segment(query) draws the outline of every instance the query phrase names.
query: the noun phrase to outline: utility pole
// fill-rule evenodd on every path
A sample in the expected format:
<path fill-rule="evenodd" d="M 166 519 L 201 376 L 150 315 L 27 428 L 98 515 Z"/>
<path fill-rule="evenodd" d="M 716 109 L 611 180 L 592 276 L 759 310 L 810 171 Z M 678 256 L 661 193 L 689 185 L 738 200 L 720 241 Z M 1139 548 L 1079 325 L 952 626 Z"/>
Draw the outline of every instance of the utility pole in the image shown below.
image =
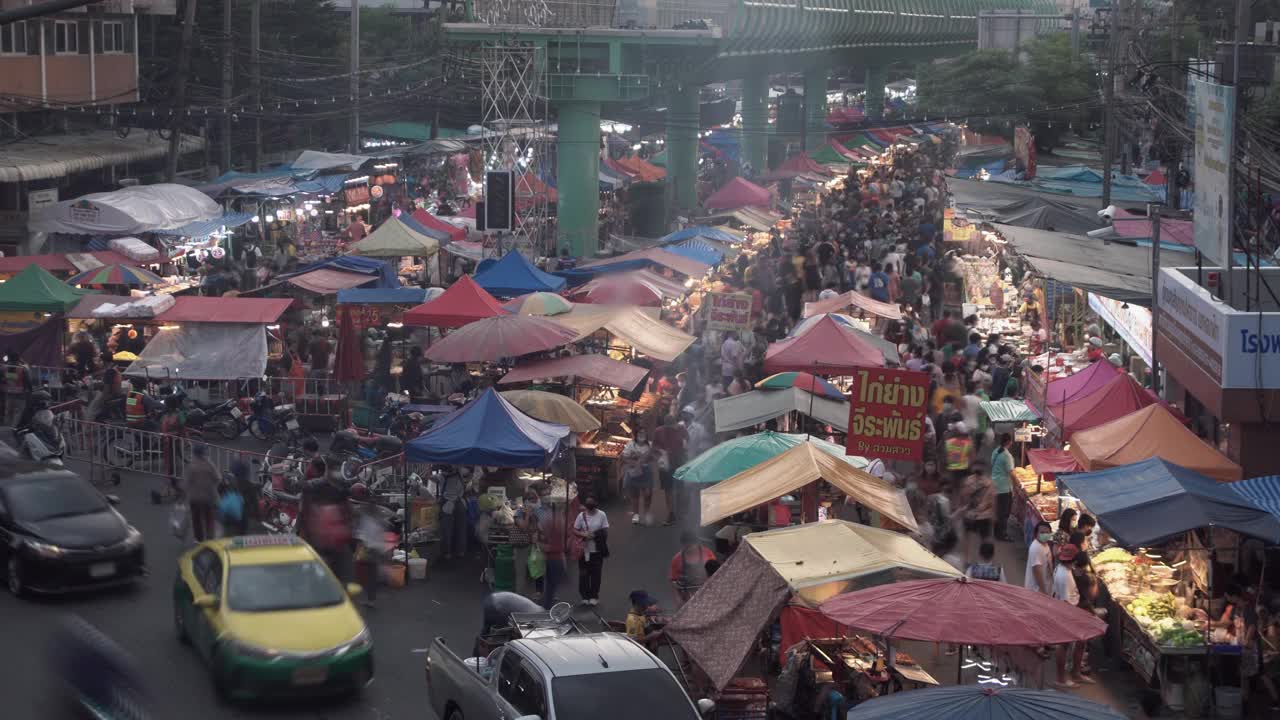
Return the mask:
<path fill-rule="evenodd" d="M 1135 0 L 1124 0 L 1119 3 L 1121 17 L 1118 33 L 1117 70 L 1116 77 L 1120 83 L 1119 89 L 1122 100 L 1128 96 L 1128 84 L 1124 68 L 1127 64 L 1125 60 L 1130 50 L 1130 33 L 1136 22 L 1137 13 Z M 1116 130 L 1117 150 L 1120 155 L 1120 174 L 1125 175 L 1131 174 L 1131 152 L 1129 146 L 1126 123 L 1123 118 L 1118 118 Z"/>
<path fill-rule="evenodd" d="M 1080 9 L 1077 7 L 1072 9 L 1071 18 L 1071 33 L 1070 37 L 1072 54 L 1073 58 L 1078 58 L 1080 49 Z"/>
<path fill-rule="evenodd" d="M 234 0 L 222 0 L 223 7 L 222 28 L 222 79 L 221 100 L 223 111 L 220 127 L 221 143 L 220 171 L 224 173 L 232 170 L 232 124 L 230 108 L 233 94 L 234 66 L 232 28 Z"/>
<path fill-rule="evenodd" d="M 350 55 L 350 70 L 352 105 L 350 126 L 349 149 L 350 154 L 358 154 L 360 150 L 360 88 L 359 77 L 360 55 L 360 0 L 351 0 Z"/>
<path fill-rule="evenodd" d="M 1153 204 L 1148 204 L 1148 214 L 1151 223 L 1152 243 L 1151 278 L 1151 306 L 1154 310 L 1158 309 L 1158 289 L 1160 272 L 1161 234 L 1161 211 L 1160 206 Z M 1150 349 L 1151 357 L 1150 369 L 1152 377 L 1152 391 L 1159 397 L 1161 390 L 1161 386 L 1155 338 L 1161 312 L 1153 311 L 1152 316 L 1151 337 L 1152 341 Z"/>
<path fill-rule="evenodd" d="M 1177 92 L 1185 87 L 1185 83 L 1180 83 L 1181 76 L 1179 69 L 1181 58 L 1181 2 L 1177 0 L 1172 4 L 1172 22 L 1170 28 L 1170 76 L 1168 80 L 1172 89 Z M 1172 160 L 1166 180 L 1166 205 L 1174 211 L 1180 208 L 1180 199 L 1179 176 L 1183 158 L 1183 148 L 1180 136 L 1175 132 L 1170 131 L 1168 135 L 1172 144 L 1171 153 Z M 1179 101 L 1177 95 L 1170 95 L 1176 105 Z M 1172 114 L 1177 117 L 1184 116 L 1179 111 Z"/>
<path fill-rule="evenodd" d="M 1226 195 L 1227 246 L 1224 250 L 1222 280 L 1220 284 L 1225 302 L 1232 306 L 1232 268 L 1234 263 L 1235 215 L 1236 188 L 1244 184 L 1238 181 L 1241 176 L 1235 156 L 1235 144 L 1240 143 L 1239 122 L 1240 116 L 1239 105 L 1242 94 L 1240 84 L 1241 45 L 1249 41 L 1251 26 L 1251 3 L 1244 0 L 1236 0 L 1232 69 L 1233 101 L 1235 105 L 1232 112 L 1234 126 L 1232 134 L 1233 146 L 1230 150 L 1232 160 L 1229 166 L 1229 185 Z M 1248 254 L 1249 248 L 1247 241 L 1244 246 L 1246 256 L 1246 278 L 1249 268 Z"/>
<path fill-rule="evenodd" d="M 262 162 L 263 142 L 261 111 L 261 71 L 260 50 L 261 0 L 250 0 L 251 6 L 250 51 L 251 75 L 251 85 L 254 119 L 254 148 L 252 164 L 252 170 L 256 172 L 260 171 Z"/>
<path fill-rule="evenodd" d="M 1103 177 L 1101 204 L 1104 209 L 1111 205 L 1112 177 L 1112 169 L 1114 161 L 1115 130 L 1116 114 L 1114 110 L 1118 36 L 1121 14 L 1118 4 L 1111 14 L 1107 45 L 1107 66 L 1104 81 L 1104 112 Z"/>
<path fill-rule="evenodd" d="M 174 77 L 173 100 L 171 107 L 170 133 L 166 173 L 166 182 L 174 182 L 176 177 L 181 146 L 183 119 L 185 112 L 186 87 L 189 73 L 191 50 L 197 0 L 186 0 L 177 70 Z"/>

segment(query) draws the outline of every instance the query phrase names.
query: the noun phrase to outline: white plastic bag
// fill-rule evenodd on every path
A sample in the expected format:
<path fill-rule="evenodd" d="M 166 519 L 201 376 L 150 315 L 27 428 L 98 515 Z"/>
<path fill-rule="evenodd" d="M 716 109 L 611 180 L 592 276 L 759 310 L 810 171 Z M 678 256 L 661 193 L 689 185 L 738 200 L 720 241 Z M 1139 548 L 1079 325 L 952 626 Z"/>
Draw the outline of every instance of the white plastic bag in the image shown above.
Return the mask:
<path fill-rule="evenodd" d="M 186 537 L 190 526 L 191 520 L 189 507 L 185 502 L 179 501 L 173 505 L 170 515 L 169 523 L 171 531 L 177 539 L 184 540 Z"/>

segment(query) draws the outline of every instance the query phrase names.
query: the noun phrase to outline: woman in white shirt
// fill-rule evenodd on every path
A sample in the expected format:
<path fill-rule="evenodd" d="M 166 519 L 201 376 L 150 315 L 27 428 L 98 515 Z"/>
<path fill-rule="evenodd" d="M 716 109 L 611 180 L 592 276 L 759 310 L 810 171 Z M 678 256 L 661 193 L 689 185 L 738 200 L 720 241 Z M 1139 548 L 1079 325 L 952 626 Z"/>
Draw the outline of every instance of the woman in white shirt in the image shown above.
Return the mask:
<path fill-rule="evenodd" d="M 579 561 L 579 591 L 583 605 L 597 606 L 601 582 L 603 561 L 609 554 L 607 542 L 609 523 L 606 513 L 598 509 L 597 499 L 593 496 L 587 496 L 584 505 L 584 510 L 577 516 L 573 528 L 574 533 L 583 540 L 583 553 Z"/>

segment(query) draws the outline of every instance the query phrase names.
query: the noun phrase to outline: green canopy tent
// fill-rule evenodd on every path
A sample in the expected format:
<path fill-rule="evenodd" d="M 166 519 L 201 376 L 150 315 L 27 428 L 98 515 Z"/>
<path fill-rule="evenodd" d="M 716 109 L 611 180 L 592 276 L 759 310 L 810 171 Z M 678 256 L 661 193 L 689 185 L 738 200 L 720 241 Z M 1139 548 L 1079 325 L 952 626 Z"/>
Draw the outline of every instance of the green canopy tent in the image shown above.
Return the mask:
<path fill-rule="evenodd" d="M 92 291 L 74 288 L 64 283 L 39 266 L 32 264 L 0 285 L 0 311 L 21 312 L 63 313 L 76 305 L 84 295 L 91 294 Z"/>
<path fill-rule="evenodd" d="M 815 162 L 825 165 L 838 165 L 847 166 L 851 164 L 860 165 L 865 165 L 865 162 L 861 162 L 855 161 L 841 154 L 830 144 L 826 144 L 814 151 L 810 152 L 810 156 Z"/>
<path fill-rule="evenodd" d="M 352 254 L 370 257 L 431 257 L 439 251 L 439 242 L 435 239 L 417 232 L 395 216 L 387 220 L 369 235 L 350 246 L 349 250 Z"/>
<path fill-rule="evenodd" d="M 702 485 L 710 485 L 718 483 L 764 462 L 805 442 L 810 442 L 819 449 L 844 461 L 856 469 L 863 470 L 869 465 L 869 461 L 863 457 L 845 455 L 845 447 L 807 435 L 765 431 L 723 442 L 704 452 L 675 470 L 674 477 L 683 482 Z"/>

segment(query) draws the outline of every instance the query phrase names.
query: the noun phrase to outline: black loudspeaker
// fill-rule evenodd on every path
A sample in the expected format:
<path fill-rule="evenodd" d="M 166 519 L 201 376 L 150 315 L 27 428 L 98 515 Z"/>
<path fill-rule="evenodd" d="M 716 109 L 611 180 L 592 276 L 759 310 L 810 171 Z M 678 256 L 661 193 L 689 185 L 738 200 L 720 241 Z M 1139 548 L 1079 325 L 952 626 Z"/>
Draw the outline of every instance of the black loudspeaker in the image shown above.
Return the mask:
<path fill-rule="evenodd" d="M 486 190 L 485 197 L 486 229 L 491 230 L 512 230 L 514 216 L 514 177 L 511 171 L 491 171 L 486 173 Z"/>
<path fill-rule="evenodd" d="M 477 201 L 475 204 L 476 215 L 475 213 L 476 227 L 477 231 L 482 232 L 487 231 L 486 204 L 484 201 Z"/>

